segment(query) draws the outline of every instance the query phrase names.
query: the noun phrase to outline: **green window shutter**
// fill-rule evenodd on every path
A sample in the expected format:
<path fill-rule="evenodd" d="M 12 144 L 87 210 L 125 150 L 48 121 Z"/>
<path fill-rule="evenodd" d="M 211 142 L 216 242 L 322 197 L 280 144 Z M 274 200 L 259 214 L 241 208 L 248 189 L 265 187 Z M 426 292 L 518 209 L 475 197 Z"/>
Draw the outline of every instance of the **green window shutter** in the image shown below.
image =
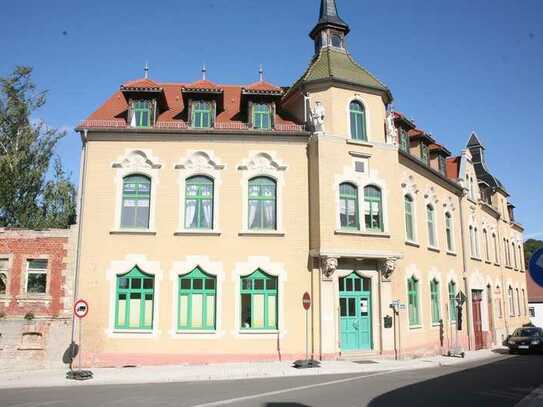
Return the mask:
<path fill-rule="evenodd" d="M 384 231 L 383 221 L 382 198 L 381 190 L 377 187 L 372 185 L 364 187 L 364 204 L 365 226 L 367 231 L 380 232 Z"/>
<path fill-rule="evenodd" d="M 192 128 L 210 128 L 212 124 L 212 113 L 213 111 L 211 103 L 206 101 L 194 101 L 192 104 Z"/>
<path fill-rule="evenodd" d="M 197 266 L 192 272 L 186 275 L 179 276 L 178 283 L 178 321 L 177 326 L 179 330 L 216 330 L 216 291 L 217 281 L 215 277 L 211 276 L 204 272 Z"/>
<path fill-rule="evenodd" d="M 358 190 L 355 185 L 348 183 L 342 183 L 340 186 L 340 223 L 342 228 L 359 230 L 358 198 Z"/>
<path fill-rule="evenodd" d="M 445 215 L 446 238 L 447 242 L 447 247 L 448 251 L 453 251 L 454 249 L 453 241 L 452 222 L 452 218 L 451 214 L 447 212 Z"/>
<path fill-rule="evenodd" d="M 432 320 L 432 324 L 438 324 L 441 318 L 440 313 L 440 308 L 439 287 L 439 283 L 437 280 L 433 279 L 430 283 L 431 300 Z"/>
<path fill-rule="evenodd" d="M 431 247 L 435 247 L 437 243 L 436 240 L 435 218 L 435 212 L 433 206 L 429 205 L 427 205 L 427 218 L 428 236 L 428 240 L 429 244 Z"/>
<path fill-rule="evenodd" d="M 214 189 L 214 183 L 212 179 L 202 176 L 197 176 L 186 179 L 185 198 L 185 229 L 213 229 L 213 219 L 214 215 L 213 211 Z"/>
<path fill-rule="evenodd" d="M 404 151 L 405 152 L 409 152 L 409 148 L 408 135 L 404 129 L 400 129 L 400 150 Z"/>
<path fill-rule="evenodd" d="M 276 189 L 277 191 L 276 183 L 273 179 L 266 177 L 257 177 L 250 180 L 248 184 L 248 228 L 252 230 L 276 230 L 277 226 L 276 219 Z"/>
<path fill-rule="evenodd" d="M 456 284 L 452 281 L 448 283 L 449 301 L 449 312 L 450 320 L 454 323 L 457 319 L 456 296 Z"/>
<path fill-rule="evenodd" d="M 263 330 L 278 329 L 278 278 L 274 276 L 270 276 L 259 269 L 250 275 L 245 277 L 241 277 L 240 301 L 241 305 L 241 329 L 246 330 Z"/>
<path fill-rule="evenodd" d="M 408 296 L 409 318 L 409 322 L 410 326 L 416 326 L 420 325 L 420 319 L 419 300 L 418 295 L 419 297 L 419 283 L 414 276 L 408 280 Z"/>
<path fill-rule="evenodd" d="M 424 164 L 429 165 L 429 150 L 427 145 L 423 143 L 420 144 L 421 154 L 421 160 Z"/>
<path fill-rule="evenodd" d="M 145 229 L 149 228 L 150 205 L 151 181 L 148 177 L 140 175 L 133 175 L 123 178 L 123 190 L 121 216 L 121 228 L 134 228 Z"/>
<path fill-rule="evenodd" d="M 415 241 L 414 224 L 413 201 L 412 197 L 407 194 L 404 198 L 405 217 L 406 229 L 406 239 L 409 241 Z"/>
<path fill-rule="evenodd" d="M 360 102 L 354 101 L 350 103 L 350 118 L 351 138 L 355 140 L 367 141 L 366 122 L 366 114 L 364 106 Z"/>
<path fill-rule="evenodd" d="M 142 272 L 136 265 L 131 271 L 123 275 L 116 276 L 116 283 L 115 329 L 149 330 L 153 328 L 154 296 L 154 276 Z"/>
<path fill-rule="evenodd" d="M 252 103 L 253 128 L 255 129 L 268 130 L 272 128 L 272 113 L 271 108 L 269 104 L 262 104 Z"/>

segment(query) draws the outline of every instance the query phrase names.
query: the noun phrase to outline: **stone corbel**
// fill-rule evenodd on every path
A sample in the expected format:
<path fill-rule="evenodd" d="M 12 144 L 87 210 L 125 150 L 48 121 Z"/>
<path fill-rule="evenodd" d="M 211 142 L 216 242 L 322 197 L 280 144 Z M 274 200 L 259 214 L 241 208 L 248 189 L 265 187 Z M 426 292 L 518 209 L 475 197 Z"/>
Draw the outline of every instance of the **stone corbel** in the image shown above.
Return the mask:
<path fill-rule="evenodd" d="M 336 270 L 338 265 L 338 258 L 334 257 L 330 257 L 324 256 L 320 258 L 321 263 L 322 279 L 325 281 L 331 281 Z"/>
<path fill-rule="evenodd" d="M 385 282 L 389 282 L 391 281 L 391 277 L 394 271 L 395 271 L 397 259 L 392 257 L 391 258 L 387 258 L 382 261 L 381 266 L 381 273 L 382 281 Z"/>

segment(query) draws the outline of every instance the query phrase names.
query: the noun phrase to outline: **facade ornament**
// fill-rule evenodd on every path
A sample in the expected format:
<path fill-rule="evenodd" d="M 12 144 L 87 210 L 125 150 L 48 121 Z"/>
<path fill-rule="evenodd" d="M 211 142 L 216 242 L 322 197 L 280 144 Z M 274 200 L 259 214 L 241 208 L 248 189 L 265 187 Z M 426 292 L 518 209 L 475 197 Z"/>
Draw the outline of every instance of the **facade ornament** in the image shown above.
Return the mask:
<path fill-rule="evenodd" d="M 386 258 L 382 263 L 381 268 L 381 272 L 383 281 L 390 281 L 390 278 L 395 270 L 396 266 L 397 259 L 395 258 Z"/>
<path fill-rule="evenodd" d="M 174 168 L 184 170 L 190 170 L 194 172 L 204 172 L 216 170 L 221 170 L 225 168 L 224 164 L 218 162 L 216 158 L 211 155 L 213 154 L 203 151 L 191 151 L 186 157 L 182 159 L 180 163 L 176 164 Z"/>
<path fill-rule="evenodd" d="M 157 169 L 161 168 L 161 165 L 156 158 L 152 157 L 151 153 L 149 151 L 139 150 L 133 150 L 128 152 L 123 156 L 118 158 L 112 165 L 113 168 L 122 168 L 132 170 L 144 170 Z"/>
<path fill-rule="evenodd" d="M 274 157 L 269 153 L 265 152 L 258 152 L 260 153 L 252 154 L 250 158 L 246 159 L 238 166 L 238 170 L 248 170 L 264 172 L 269 171 L 284 171 L 288 168 L 283 162 L 278 159 Z"/>
<path fill-rule="evenodd" d="M 398 129 L 395 127 L 394 122 L 394 113 L 392 110 L 388 110 L 386 114 L 386 126 L 387 144 L 391 144 L 395 147 L 399 147 L 399 140 Z"/>
<path fill-rule="evenodd" d="M 336 270 L 338 266 L 338 258 L 334 257 L 321 257 L 321 268 L 323 276 L 326 279 L 331 279 Z"/>
<path fill-rule="evenodd" d="M 324 107 L 320 101 L 316 101 L 314 109 L 310 112 L 311 116 L 312 125 L 315 132 L 321 134 L 325 132 L 324 124 L 326 116 Z"/>

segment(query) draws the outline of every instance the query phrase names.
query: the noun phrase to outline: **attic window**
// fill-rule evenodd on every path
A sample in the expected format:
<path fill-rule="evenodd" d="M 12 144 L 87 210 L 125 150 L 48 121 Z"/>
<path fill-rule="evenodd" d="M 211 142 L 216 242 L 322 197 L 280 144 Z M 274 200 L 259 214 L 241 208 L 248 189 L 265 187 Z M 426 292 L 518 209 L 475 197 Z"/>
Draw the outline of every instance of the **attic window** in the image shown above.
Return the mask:
<path fill-rule="evenodd" d="M 441 155 L 439 155 L 438 158 L 438 164 L 439 172 L 443 175 L 447 174 L 446 173 L 446 164 L 445 157 L 444 157 Z"/>
<path fill-rule="evenodd" d="M 192 118 L 191 116 L 192 127 L 197 128 L 208 128 L 212 127 L 213 118 L 212 115 L 212 111 L 213 111 L 211 102 L 203 101 L 194 101 L 192 107 Z"/>
<path fill-rule="evenodd" d="M 429 161 L 429 150 L 427 145 L 423 143 L 420 144 L 421 154 L 421 160 L 424 164 L 428 165 Z"/>
<path fill-rule="evenodd" d="M 409 150 L 408 135 L 404 129 L 400 129 L 400 141 L 399 146 L 401 151 L 408 152 Z"/>
<path fill-rule="evenodd" d="M 343 48 L 343 42 L 342 37 L 338 34 L 334 33 L 331 37 L 331 44 L 333 47 L 342 48 Z"/>
<path fill-rule="evenodd" d="M 155 109 L 155 102 L 151 100 L 136 100 L 131 102 L 131 115 L 130 126 L 138 128 L 145 128 L 152 127 L 154 123 Z"/>
<path fill-rule="evenodd" d="M 252 115 L 253 127 L 256 129 L 268 130 L 272 128 L 271 106 L 268 104 L 252 104 Z"/>

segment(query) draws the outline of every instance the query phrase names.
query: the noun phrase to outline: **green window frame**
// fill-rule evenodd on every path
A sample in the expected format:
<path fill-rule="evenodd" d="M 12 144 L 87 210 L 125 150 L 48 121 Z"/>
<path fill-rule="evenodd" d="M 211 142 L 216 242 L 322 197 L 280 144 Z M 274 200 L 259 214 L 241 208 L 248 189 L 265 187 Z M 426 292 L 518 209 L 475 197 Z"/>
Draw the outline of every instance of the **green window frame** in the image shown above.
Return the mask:
<path fill-rule="evenodd" d="M 271 106 L 268 104 L 252 104 L 252 114 L 253 126 L 255 129 L 268 130 L 272 128 Z"/>
<path fill-rule="evenodd" d="M 420 145 L 421 156 L 421 160 L 425 165 L 429 165 L 429 148 L 426 144 L 422 143 Z"/>
<path fill-rule="evenodd" d="M 436 247 L 437 245 L 436 235 L 435 218 L 435 211 L 433 206 L 428 204 L 426 208 L 427 216 L 428 241 L 430 247 Z"/>
<path fill-rule="evenodd" d="M 204 176 L 194 176 L 186 179 L 185 196 L 185 229 L 213 229 L 214 209 L 214 182 L 211 178 Z"/>
<path fill-rule="evenodd" d="M 204 272 L 200 267 L 197 267 L 188 274 L 179 276 L 178 281 L 178 315 L 177 326 L 178 330 L 216 330 L 216 306 L 217 278 Z"/>
<path fill-rule="evenodd" d="M 448 211 L 446 214 L 445 212 L 445 228 L 446 234 L 447 248 L 450 253 L 454 250 L 453 237 L 452 216 Z"/>
<path fill-rule="evenodd" d="M 488 231 L 485 229 L 483 229 L 484 248 L 485 252 L 485 260 L 488 262 L 490 262 L 490 252 L 488 235 Z"/>
<path fill-rule="evenodd" d="M 446 175 L 446 160 L 444 156 L 440 155 L 438 155 L 438 167 L 439 171 L 442 175 Z"/>
<path fill-rule="evenodd" d="M 456 322 L 457 320 L 456 296 L 456 284 L 454 281 L 450 281 L 448 284 L 449 307 L 449 317 L 451 322 Z"/>
<path fill-rule="evenodd" d="M 212 115 L 212 106 L 211 102 L 205 101 L 194 101 L 192 105 L 192 112 L 191 123 L 193 128 L 211 128 L 213 120 Z"/>
<path fill-rule="evenodd" d="M 116 276 L 116 283 L 115 329 L 142 330 L 149 330 L 153 329 L 154 304 L 154 276 L 145 273 L 137 266 L 125 274 Z"/>
<path fill-rule="evenodd" d="M 407 132 L 403 129 L 400 129 L 399 133 L 400 137 L 400 150 L 405 152 L 408 153 L 409 151 L 409 147 L 408 136 Z"/>
<path fill-rule="evenodd" d="M 358 196 L 358 188 L 354 185 L 350 183 L 342 183 L 340 186 L 340 222 L 341 228 L 359 230 L 360 226 L 359 221 Z"/>
<path fill-rule="evenodd" d="M 276 181 L 268 177 L 257 177 L 249 180 L 248 185 L 248 228 L 251 230 L 276 230 L 277 224 L 277 215 L 276 202 L 277 186 Z"/>
<path fill-rule="evenodd" d="M 414 203 L 413 198 L 409 195 L 405 195 L 404 198 L 405 223 L 406 225 L 406 239 L 409 241 L 415 241 L 415 234 L 414 211 Z"/>
<path fill-rule="evenodd" d="M 383 232 L 384 228 L 383 223 L 383 210 L 381 189 L 373 185 L 369 185 L 364 188 L 364 205 L 365 225 L 366 231 L 377 232 Z"/>
<path fill-rule="evenodd" d="M 432 279 L 430 283 L 431 302 L 432 322 L 434 325 L 439 324 L 441 319 L 440 300 L 439 287 L 439 283 L 436 279 Z"/>
<path fill-rule="evenodd" d="M 133 115 L 132 126 L 140 128 L 147 128 L 152 126 L 153 116 L 152 101 L 146 100 L 137 100 L 133 102 Z"/>
<path fill-rule="evenodd" d="M 145 229 L 149 228 L 150 211 L 151 181 L 149 177 L 141 175 L 130 175 L 123 178 L 122 206 L 121 213 L 121 228 L 126 228 Z"/>
<path fill-rule="evenodd" d="M 240 296 L 241 324 L 240 328 L 243 330 L 276 330 L 278 327 L 278 278 L 265 273 L 260 268 L 251 274 L 240 278 Z"/>
<path fill-rule="evenodd" d="M 356 101 L 352 101 L 349 106 L 350 116 L 350 122 L 351 138 L 355 140 L 367 141 L 366 122 L 366 114 L 364 106 L 360 102 Z"/>
<path fill-rule="evenodd" d="M 408 281 L 408 297 L 409 319 L 409 323 L 410 327 L 420 326 L 420 320 L 419 297 L 419 282 L 413 275 Z"/>

